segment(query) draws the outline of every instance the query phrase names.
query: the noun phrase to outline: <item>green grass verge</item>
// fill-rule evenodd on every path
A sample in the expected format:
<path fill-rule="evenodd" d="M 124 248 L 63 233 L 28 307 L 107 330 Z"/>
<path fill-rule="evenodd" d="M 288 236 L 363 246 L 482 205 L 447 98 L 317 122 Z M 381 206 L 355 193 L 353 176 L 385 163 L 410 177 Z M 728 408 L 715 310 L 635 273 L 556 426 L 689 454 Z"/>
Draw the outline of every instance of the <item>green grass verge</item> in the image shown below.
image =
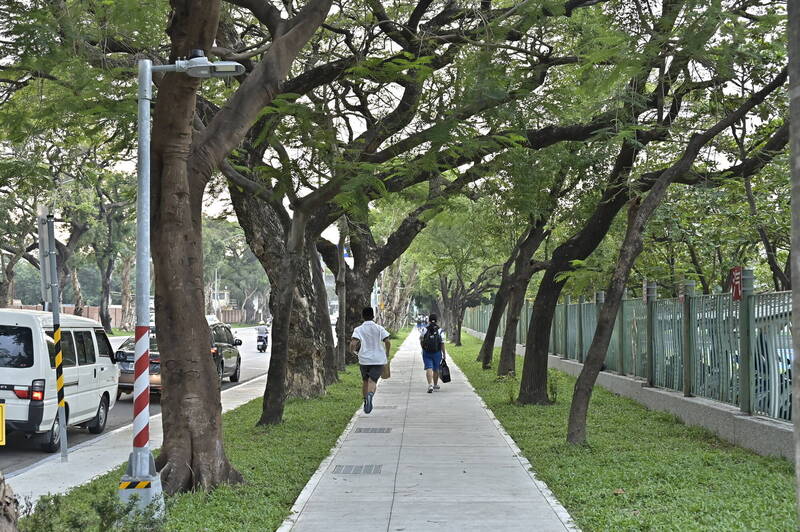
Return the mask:
<path fill-rule="evenodd" d="M 210 493 L 195 492 L 178 495 L 168 499 L 166 531 L 216 531 L 220 530 L 263 531 L 276 529 L 289 514 L 292 505 L 302 489 L 331 449 L 362 401 L 360 372 L 357 365 L 350 365 L 340 376 L 340 382 L 328 387 L 326 396 L 308 400 L 292 399 L 287 402 L 282 425 L 268 427 L 255 427 L 261 412 L 261 397 L 223 415 L 224 442 L 227 455 L 233 464 L 244 475 L 245 483 L 238 486 L 223 486 Z M 99 515 L 107 512 L 123 471 L 121 467 L 83 486 L 78 487 L 46 507 L 38 508 L 35 515 L 22 520 L 21 529 L 39 532 L 103 530 Z M 396 351 L 401 342 L 393 342 L 392 351 Z"/>
<path fill-rule="evenodd" d="M 545 482 L 583 530 L 788 530 L 797 530 L 794 503 L 793 467 L 787 460 L 760 456 L 722 441 L 707 430 L 686 426 L 670 414 L 650 411 L 633 401 L 596 386 L 592 398 L 588 426 L 589 446 L 577 447 L 566 444 L 566 427 L 575 378 L 558 372 L 557 403 L 551 406 L 517 406 L 509 399 L 519 391 L 517 379 L 499 380 L 493 371 L 483 371 L 475 360 L 481 342 L 465 334 L 463 347 L 448 346 L 448 351 L 489 407 L 518 445 L 540 479 Z M 521 371 L 523 359 L 517 358 L 517 370 Z"/>
<path fill-rule="evenodd" d="M 128 331 L 121 329 L 116 328 L 112 328 L 112 332 L 108 335 L 109 337 L 128 336 L 133 336 L 133 331 Z"/>

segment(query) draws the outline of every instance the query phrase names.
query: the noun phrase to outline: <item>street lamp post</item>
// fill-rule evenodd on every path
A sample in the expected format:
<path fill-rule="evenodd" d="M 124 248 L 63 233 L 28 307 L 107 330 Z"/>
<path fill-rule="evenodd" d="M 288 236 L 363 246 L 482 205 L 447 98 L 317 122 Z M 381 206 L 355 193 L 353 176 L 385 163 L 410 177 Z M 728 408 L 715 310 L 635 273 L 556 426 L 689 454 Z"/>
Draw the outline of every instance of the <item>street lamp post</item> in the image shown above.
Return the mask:
<path fill-rule="evenodd" d="M 177 60 L 174 64 L 154 65 L 147 59 L 140 60 L 138 66 L 138 173 L 136 264 L 136 324 L 135 328 L 133 450 L 130 455 L 126 472 L 119 485 L 119 498 L 124 504 L 136 496 L 138 510 L 153 505 L 157 514 L 163 514 L 164 508 L 161 483 L 149 445 L 149 399 L 150 267 L 150 108 L 152 96 L 152 72 L 178 72 L 199 78 L 228 77 L 243 74 L 245 70 L 244 66 L 235 62 L 225 61 L 211 63 L 205 56 L 202 50 L 193 50 L 188 60 Z"/>

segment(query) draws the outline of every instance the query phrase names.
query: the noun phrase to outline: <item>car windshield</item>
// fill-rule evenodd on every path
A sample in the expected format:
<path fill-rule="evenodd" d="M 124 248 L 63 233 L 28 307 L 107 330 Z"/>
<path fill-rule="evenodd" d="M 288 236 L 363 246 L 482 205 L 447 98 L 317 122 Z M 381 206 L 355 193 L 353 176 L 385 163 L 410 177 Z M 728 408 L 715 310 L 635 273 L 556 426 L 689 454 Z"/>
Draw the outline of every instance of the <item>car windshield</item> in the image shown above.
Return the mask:
<path fill-rule="evenodd" d="M 34 354 L 32 330 L 28 327 L 10 326 L 0 326 L 0 367 L 7 368 L 27 368 L 32 367 Z"/>
<path fill-rule="evenodd" d="M 124 341 L 119 348 L 119 350 L 126 351 L 134 352 L 135 346 L 135 342 L 134 337 L 130 337 Z M 151 333 L 150 340 L 150 352 L 158 352 L 158 348 L 155 335 Z"/>

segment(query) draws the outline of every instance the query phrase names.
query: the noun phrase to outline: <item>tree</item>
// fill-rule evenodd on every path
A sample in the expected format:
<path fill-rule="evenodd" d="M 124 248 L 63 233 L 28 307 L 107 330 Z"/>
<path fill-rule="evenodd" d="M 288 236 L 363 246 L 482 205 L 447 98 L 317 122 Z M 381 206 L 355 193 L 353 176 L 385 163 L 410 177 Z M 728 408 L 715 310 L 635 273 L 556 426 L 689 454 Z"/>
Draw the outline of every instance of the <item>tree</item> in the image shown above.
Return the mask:
<path fill-rule="evenodd" d="M 242 1 L 233 3 L 249 8 L 256 20 L 266 25 L 272 43 L 225 104 L 203 125 L 194 122 L 200 80 L 181 74 L 167 74 L 160 83 L 154 118 L 152 141 L 152 244 L 156 291 L 156 327 L 176 333 L 161 338 L 159 345 L 163 361 L 168 370 L 163 374 L 165 391 L 162 404 L 165 434 L 163 448 L 158 460 L 165 491 L 171 493 L 193 488 L 210 489 L 222 482 L 241 482 L 242 478 L 225 456 L 221 430 L 221 412 L 217 378 L 208 355 L 208 325 L 199 309 L 203 309 L 202 197 L 211 175 L 240 143 L 262 109 L 271 103 L 297 54 L 325 19 L 332 2 L 324 0 L 311 0 L 284 20 L 279 10 L 270 4 Z M 170 38 L 170 62 L 188 54 L 193 49 L 210 50 L 218 33 L 220 6 L 218 1 L 173 0 L 168 34 Z M 273 394 L 284 396 L 288 314 L 277 313 L 273 322 L 273 349 L 266 393 L 267 400 Z M 303 214 L 299 209 L 294 218 L 291 245 L 284 260 L 289 290 L 273 291 L 278 308 L 291 309 L 293 300 L 292 283 L 302 245 Z"/>
<path fill-rule="evenodd" d="M 598 316 L 597 327 L 580 374 L 576 382 L 569 416 L 567 442 L 574 444 L 583 444 L 586 440 L 586 417 L 594 384 L 604 361 L 628 276 L 632 266 L 642 248 L 642 234 L 646 223 L 666 194 L 669 185 L 680 176 L 689 173 L 702 148 L 737 121 L 745 119 L 753 108 L 762 103 L 773 92 L 777 90 L 785 83 L 787 76 L 785 69 L 772 81 L 745 101 L 740 106 L 700 133 L 692 134 L 681 157 L 672 165 L 660 171 L 656 171 L 646 177 L 645 182 L 652 183 L 645 197 L 636 196 L 629 202 L 627 229 L 611 282 L 608 288 L 605 302 Z M 763 162 L 755 159 L 754 167 L 759 170 Z M 767 151 L 766 156 L 771 158 L 773 151 Z"/>

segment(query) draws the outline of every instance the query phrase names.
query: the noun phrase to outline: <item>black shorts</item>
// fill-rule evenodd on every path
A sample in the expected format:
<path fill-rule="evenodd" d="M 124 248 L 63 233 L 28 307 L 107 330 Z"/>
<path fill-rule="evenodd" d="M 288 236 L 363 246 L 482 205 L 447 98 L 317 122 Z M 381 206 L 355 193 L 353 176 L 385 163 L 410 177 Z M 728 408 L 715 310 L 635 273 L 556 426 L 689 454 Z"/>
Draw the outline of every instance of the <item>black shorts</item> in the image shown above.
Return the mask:
<path fill-rule="evenodd" d="M 360 368 L 363 382 L 369 379 L 377 383 L 382 373 L 384 365 L 360 365 Z"/>

